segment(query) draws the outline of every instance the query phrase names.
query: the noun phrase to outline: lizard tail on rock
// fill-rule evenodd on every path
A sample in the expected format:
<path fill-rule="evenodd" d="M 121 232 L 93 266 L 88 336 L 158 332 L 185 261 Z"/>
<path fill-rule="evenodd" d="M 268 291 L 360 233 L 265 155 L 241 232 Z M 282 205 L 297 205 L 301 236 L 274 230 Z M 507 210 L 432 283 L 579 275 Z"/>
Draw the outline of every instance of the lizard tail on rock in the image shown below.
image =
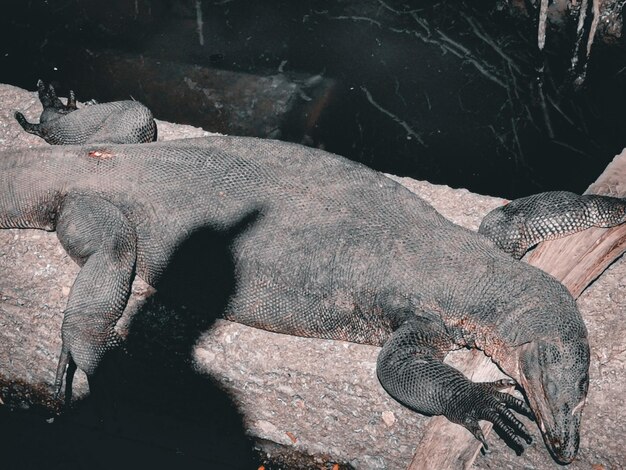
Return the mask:
<path fill-rule="evenodd" d="M 580 195 L 563 191 L 555 191 L 541 193 L 514 200 L 489 212 L 483 219 L 479 228 L 479 232 L 495 242 L 497 246 L 517 259 L 521 259 L 528 249 L 543 241 L 557 238 L 593 227 L 611 227 L 626 222 L 626 199 L 599 195 Z"/>

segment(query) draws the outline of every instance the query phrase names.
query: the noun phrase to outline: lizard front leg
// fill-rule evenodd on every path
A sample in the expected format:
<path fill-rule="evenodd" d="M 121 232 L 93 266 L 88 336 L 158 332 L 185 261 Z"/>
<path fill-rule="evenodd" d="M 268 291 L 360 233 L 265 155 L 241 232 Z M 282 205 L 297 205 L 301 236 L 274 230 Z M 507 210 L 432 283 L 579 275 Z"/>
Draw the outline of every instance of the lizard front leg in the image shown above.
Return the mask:
<path fill-rule="evenodd" d="M 443 415 L 453 422 L 463 425 L 479 440 L 487 451 L 487 443 L 478 422 L 482 420 L 490 421 L 514 442 L 519 451 L 523 448 L 523 440 L 530 444 L 531 438 L 524 426 L 512 413 L 511 409 L 529 416 L 533 414 L 525 403 L 509 394 L 498 391 L 511 385 L 513 381 L 501 381 L 490 383 L 475 383 L 466 378 L 461 372 L 442 362 L 452 343 L 441 322 L 423 317 L 416 317 L 408 320 L 396 330 L 381 350 L 377 363 L 377 372 L 380 382 L 388 393 L 401 403 L 419 412 L 430 415 Z"/>
<path fill-rule="evenodd" d="M 56 394 L 60 393 L 66 368 L 68 372 L 67 385 L 71 387 L 71 374 L 74 364 L 90 377 L 94 374 L 101 360 L 108 351 L 121 344 L 121 339 L 114 329 L 126 306 L 135 272 L 136 254 L 136 238 L 134 228 L 119 209 L 108 201 L 95 196 L 75 195 L 66 197 L 60 209 L 56 227 L 58 238 L 70 256 L 82 266 L 71 290 L 62 325 L 62 350 L 55 380 Z M 66 398 L 71 397 L 71 390 L 66 390 Z"/>

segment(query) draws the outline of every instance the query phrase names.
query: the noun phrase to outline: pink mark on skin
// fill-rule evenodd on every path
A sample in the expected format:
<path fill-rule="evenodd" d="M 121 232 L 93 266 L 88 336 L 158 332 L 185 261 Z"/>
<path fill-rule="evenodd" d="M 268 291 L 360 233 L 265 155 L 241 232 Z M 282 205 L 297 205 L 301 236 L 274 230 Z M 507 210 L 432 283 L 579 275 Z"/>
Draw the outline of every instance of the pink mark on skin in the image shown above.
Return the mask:
<path fill-rule="evenodd" d="M 114 157 L 114 154 L 107 150 L 93 150 L 88 152 L 88 156 L 94 158 L 104 160 L 109 159 Z"/>

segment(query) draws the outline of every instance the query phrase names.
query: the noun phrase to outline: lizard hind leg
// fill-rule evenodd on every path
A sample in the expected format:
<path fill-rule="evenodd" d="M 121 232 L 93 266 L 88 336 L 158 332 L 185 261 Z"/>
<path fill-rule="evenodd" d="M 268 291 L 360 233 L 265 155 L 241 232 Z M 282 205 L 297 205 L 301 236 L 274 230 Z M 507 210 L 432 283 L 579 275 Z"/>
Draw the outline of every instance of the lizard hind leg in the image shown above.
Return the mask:
<path fill-rule="evenodd" d="M 45 139 L 48 135 L 50 131 L 46 128 L 45 123 L 57 119 L 61 116 L 77 110 L 76 99 L 73 91 L 70 90 L 68 100 L 66 105 L 59 99 L 53 86 L 51 85 L 46 86 L 44 82 L 40 79 L 37 83 L 39 100 L 44 108 L 40 116 L 40 123 L 30 123 L 21 112 L 15 112 L 14 116 L 22 128 L 27 132 L 38 136 Z"/>
<path fill-rule="evenodd" d="M 116 206 L 101 198 L 84 195 L 67 196 L 61 206 L 56 226 L 58 238 L 65 249 L 82 267 L 72 287 L 64 315 L 62 330 L 63 347 L 57 373 L 57 386 L 62 380 L 64 371 L 73 363 L 87 375 L 88 379 L 92 378 L 106 354 L 122 345 L 122 340 L 115 327 L 126 306 L 135 272 L 136 252 L 136 237 L 133 227 Z"/>

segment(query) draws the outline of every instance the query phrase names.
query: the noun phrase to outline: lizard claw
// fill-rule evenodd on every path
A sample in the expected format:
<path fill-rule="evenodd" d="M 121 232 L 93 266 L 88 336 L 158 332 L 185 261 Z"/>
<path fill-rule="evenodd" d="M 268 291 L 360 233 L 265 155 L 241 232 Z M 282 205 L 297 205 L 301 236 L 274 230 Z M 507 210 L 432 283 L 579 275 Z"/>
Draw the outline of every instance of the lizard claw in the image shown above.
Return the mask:
<path fill-rule="evenodd" d="M 25 117 L 21 112 L 17 111 L 15 111 L 14 114 L 14 118 L 21 124 L 27 122 Z"/>
<path fill-rule="evenodd" d="M 498 399 L 504 402 L 507 407 L 512 409 L 517 412 L 522 414 L 534 421 L 534 414 L 528 405 L 524 401 L 520 400 L 508 393 L 495 393 Z M 494 392 L 500 392 L 509 388 L 517 386 L 517 382 L 511 379 L 501 379 L 496 381 L 480 383 L 479 385 L 488 389 L 490 389 Z"/>
<path fill-rule="evenodd" d="M 501 379 L 496 381 L 483 383 L 486 386 L 493 387 L 494 389 L 499 391 L 504 390 L 511 387 L 515 387 L 516 386 L 516 382 L 512 379 Z"/>
<path fill-rule="evenodd" d="M 522 422 L 513 414 L 511 410 L 527 415 L 532 415 L 531 411 L 524 402 L 507 393 L 502 392 L 498 390 L 512 386 L 516 383 L 507 379 L 494 382 L 482 383 L 469 382 L 469 387 L 451 404 L 449 412 L 444 414 L 451 420 L 463 425 L 482 443 L 484 450 L 488 453 L 488 447 L 483 433 L 478 423 L 479 420 L 486 420 L 492 422 L 495 428 L 508 437 L 516 449 L 520 451 L 524 449 L 524 443 L 532 444 L 532 438 Z"/>
<path fill-rule="evenodd" d="M 70 361 L 69 351 L 64 345 L 63 347 L 58 362 L 54 385 L 54 397 L 57 401 L 60 397 L 63 385 L 63 380 Z"/>
<path fill-rule="evenodd" d="M 63 388 L 63 382 L 65 377 L 65 386 L 64 405 L 69 406 L 71 402 L 73 379 L 77 368 L 76 364 L 72 359 L 68 349 L 63 345 L 57 368 L 54 386 L 54 400 L 56 401 L 60 400 L 61 395 Z"/>
<path fill-rule="evenodd" d="M 66 105 L 65 106 L 68 111 L 71 110 L 77 110 L 77 107 L 75 94 L 73 90 L 69 90 L 69 93 Z"/>
<path fill-rule="evenodd" d="M 464 425 L 474 436 L 478 440 L 482 443 L 482 450 L 484 454 L 488 454 L 492 452 L 489 449 L 488 444 L 485 437 L 483 432 L 480 426 L 476 420 L 468 420 Z"/>

